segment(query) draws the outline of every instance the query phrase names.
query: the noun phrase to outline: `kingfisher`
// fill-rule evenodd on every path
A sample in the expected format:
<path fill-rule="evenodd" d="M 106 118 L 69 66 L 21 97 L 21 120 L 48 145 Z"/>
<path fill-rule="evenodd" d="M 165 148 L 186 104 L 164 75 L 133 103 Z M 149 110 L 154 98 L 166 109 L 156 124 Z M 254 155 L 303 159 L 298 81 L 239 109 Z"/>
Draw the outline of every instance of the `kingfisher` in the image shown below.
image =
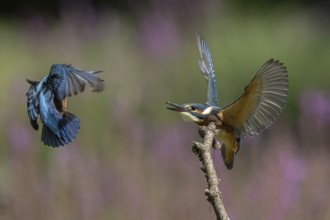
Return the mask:
<path fill-rule="evenodd" d="M 49 74 L 40 81 L 26 80 L 30 85 L 27 94 L 27 112 L 32 127 L 35 131 L 39 129 L 38 119 L 39 115 L 43 125 L 42 129 L 41 140 L 44 144 L 53 147 L 57 147 L 66 145 L 74 140 L 80 128 L 80 119 L 70 112 L 66 111 L 67 105 L 67 98 L 84 91 L 86 82 L 88 83 L 94 92 L 100 92 L 104 90 L 104 81 L 95 75 L 103 71 L 86 71 L 78 68 L 72 65 L 64 64 L 52 64 Z"/>
<path fill-rule="evenodd" d="M 239 150 L 242 144 L 242 139 L 247 136 L 252 136 L 260 134 L 264 130 L 268 128 L 282 112 L 286 105 L 288 97 L 288 76 L 286 67 L 279 60 L 270 59 L 262 65 L 248 85 L 245 87 L 244 92 L 237 100 L 225 107 L 220 107 L 218 104 L 215 75 L 210 51 L 205 41 L 201 36 L 197 34 L 197 41 L 200 55 L 199 64 L 199 68 L 206 79 L 208 83 L 207 100 L 205 104 L 196 103 L 178 104 L 167 101 L 168 106 L 167 109 L 178 112 L 185 121 L 193 122 L 201 126 L 214 122 L 219 132 L 216 136 L 222 143 L 221 148 L 221 154 L 225 165 L 228 170 L 232 169 L 234 164 L 234 156 Z"/>

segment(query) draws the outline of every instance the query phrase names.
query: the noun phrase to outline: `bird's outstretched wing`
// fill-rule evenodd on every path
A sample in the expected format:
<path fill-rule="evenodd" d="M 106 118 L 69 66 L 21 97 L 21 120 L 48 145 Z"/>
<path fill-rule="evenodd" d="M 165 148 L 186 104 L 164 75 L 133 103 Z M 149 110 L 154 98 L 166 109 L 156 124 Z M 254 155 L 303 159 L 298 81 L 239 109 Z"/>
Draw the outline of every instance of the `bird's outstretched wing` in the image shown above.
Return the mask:
<path fill-rule="evenodd" d="M 199 66 L 202 72 L 202 73 L 208 81 L 208 85 L 207 100 L 206 104 L 212 106 L 218 106 L 218 100 L 217 93 L 215 76 L 213 66 L 211 55 L 210 51 L 204 39 L 198 34 L 197 35 L 197 41 L 201 59 L 199 61 Z"/>
<path fill-rule="evenodd" d="M 50 84 L 53 90 L 55 96 L 58 101 L 63 101 L 64 98 L 68 96 L 76 95 L 80 92 L 84 91 L 86 82 L 92 87 L 92 91 L 99 92 L 104 91 L 104 83 L 102 79 L 98 78 L 95 74 L 103 71 L 88 71 L 82 70 L 74 66 L 65 64 L 54 64 L 52 66 L 47 80 Z"/>
<path fill-rule="evenodd" d="M 255 135 L 259 133 L 270 126 L 283 110 L 287 102 L 288 90 L 288 77 L 286 67 L 277 60 L 271 59 L 262 66 L 247 87 L 246 87 L 242 96 L 232 104 L 220 111 L 219 116 L 223 118 L 223 122 L 233 126 L 236 132 L 243 136 L 250 135 Z"/>
<path fill-rule="evenodd" d="M 37 92 L 36 88 L 39 82 L 26 79 L 28 80 L 26 80 L 30 85 L 30 87 L 27 93 L 26 92 L 27 100 L 27 108 L 28 116 L 30 120 L 31 126 L 36 130 L 38 130 L 39 126 L 37 122 L 37 119 L 39 115 L 39 102 L 37 96 Z"/>

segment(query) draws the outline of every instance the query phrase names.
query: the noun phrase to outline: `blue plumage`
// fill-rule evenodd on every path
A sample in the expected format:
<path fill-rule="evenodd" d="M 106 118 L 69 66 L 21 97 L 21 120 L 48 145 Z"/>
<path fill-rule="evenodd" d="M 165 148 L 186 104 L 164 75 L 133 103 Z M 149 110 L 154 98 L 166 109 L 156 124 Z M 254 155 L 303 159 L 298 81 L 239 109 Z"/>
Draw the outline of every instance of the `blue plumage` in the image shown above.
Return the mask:
<path fill-rule="evenodd" d="M 93 89 L 93 91 L 100 92 L 104 90 L 104 84 L 102 79 L 101 79 L 94 75 L 102 71 L 93 71 L 87 72 L 71 65 L 61 64 L 55 64 L 51 66 L 49 75 L 42 79 L 40 82 L 36 81 L 26 80 L 31 85 L 27 93 L 27 102 L 28 116 L 32 126 L 36 131 L 38 128 L 37 119 L 39 115 L 43 125 L 41 139 L 44 144 L 53 147 L 57 147 L 65 145 L 73 141 L 75 138 L 80 128 L 80 119 L 72 113 L 66 111 L 68 96 L 76 95 L 84 90 L 86 81 Z"/>

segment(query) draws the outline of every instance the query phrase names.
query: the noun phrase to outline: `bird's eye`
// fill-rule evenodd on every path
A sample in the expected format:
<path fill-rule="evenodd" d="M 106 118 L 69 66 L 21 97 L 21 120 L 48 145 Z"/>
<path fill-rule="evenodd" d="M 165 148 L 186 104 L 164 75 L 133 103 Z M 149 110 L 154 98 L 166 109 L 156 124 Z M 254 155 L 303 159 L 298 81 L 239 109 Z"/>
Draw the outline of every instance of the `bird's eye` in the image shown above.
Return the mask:
<path fill-rule="evenodd" d="M 193 106 L 191 106 L 191 110 L 193 110 L 193 111 L 197 109 Z"/>

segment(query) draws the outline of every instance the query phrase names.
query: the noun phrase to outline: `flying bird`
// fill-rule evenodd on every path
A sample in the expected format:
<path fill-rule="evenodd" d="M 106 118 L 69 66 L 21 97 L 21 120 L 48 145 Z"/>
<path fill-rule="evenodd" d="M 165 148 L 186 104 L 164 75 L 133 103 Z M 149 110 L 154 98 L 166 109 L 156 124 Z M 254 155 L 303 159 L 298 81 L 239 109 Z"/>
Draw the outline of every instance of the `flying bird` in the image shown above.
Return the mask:
<path fill-rule="evenodd" d="M 49 74 L 40 81 L 25 80 L 31 85 L 26 95 L 27 97 L 27 111 L 30 122 L 33 129 L 38 130 L 39 128 L 38 119 L 39 115 L 43 125 L 42 129 L 41 140 L 44 144 L 53 147 L 57 147 L 66 145 L 74 140 L 80 128 L 80 119 L 70 112 L 66 111 L 67 105 L 67 98 L 84 91 L 86 82 L 88 83 L 94 92 L 100 92 L 104 90 L 104 84 L 103 80 L 94 75 L 103 71 L 88 71 L 82 70 L 74 66 L 65 64 L 55 64 L 51 66 Z"/>
<path fill-rule="evenodd" d="M 202 73 L 207 80 L 208 84 L 207 100 L 205 104 L 196 103 L 178 104 L 167 101 L 168 106 L 167 109 L 179 112 L 183 120 L 196 123 L 199 125 L 206 125 L 213 121 L 219 131 L 217 137 L 222 142 L 221 153 L 224 163 L 227 169 L 232 169 L 234 164 L 234 156 L 239 150 L 242 143 L 242 138 L 246 136 L 253 136 L 259 134 L 270 126 L 281 113 L 285 107 L 288 97 L 288 76 L 286 67 L 278 60 L 271 59 L 263 64 L 249 84 L 245 87 L 243 95 L 231 104 L 223 108 L 218 105 L 218 100 L 217 96 L 215 75 L 210 51 L 204 39 L 199 35 L 196 36 L 200 54 L 199 67 Z"/>

